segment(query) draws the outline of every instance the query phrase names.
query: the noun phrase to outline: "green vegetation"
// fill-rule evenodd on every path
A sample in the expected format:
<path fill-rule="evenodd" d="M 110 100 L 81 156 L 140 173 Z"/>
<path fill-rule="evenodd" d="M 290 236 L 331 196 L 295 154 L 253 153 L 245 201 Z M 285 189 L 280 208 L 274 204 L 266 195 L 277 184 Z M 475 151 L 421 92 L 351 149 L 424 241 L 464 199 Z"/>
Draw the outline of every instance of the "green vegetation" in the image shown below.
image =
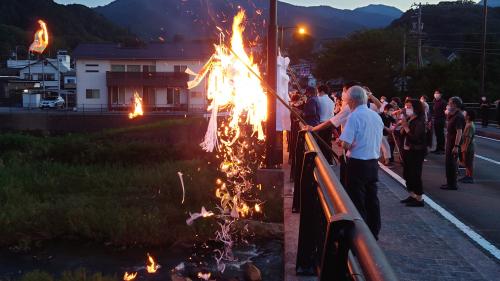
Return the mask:
<path fill-rule="evenodd" d="M 163 122 L 141 127 L 114 130 L 92 135 L 77 135 L 42 137 L 20 134 L 0 134 L 0 245 L 16 250 L 26 250 L 36 242 L 57 239 L 77 239 L 95 241 L 120 246 L 149 245 L 167 245 L 182 237 L 193 237 L 195 232 L 199 234 L 210 233 L 209 221 L 197 223 L 194 228 L 187 226 L 185 222 L 189 212 L 199 211 L 202 205 L 213 209 L 215 200 L 213 185 L 216 175 L 215 167 L 207 165 L 210 155 L 201 151 L 196 142 L 188 138 L 181 138 L 179 132 L 192 130 L 193 120 Z M 182 190 L 178 172 L 183 172 L 186 191 L 185 203 L 181 204 Z M 172 142 L 168 136 L 177 139 Z"/>
<path fill-rule="evenodd" d="M 72 49 L 82 42 L 119 42 L 130 43 L 134 41 L 135 37 L 124 29 L 115 25 L 96 12 L 89 8 L 82 5 L 60 5 L 55 3 L 51 0 L 2 0 L 0 3 L 0 59 L 4 59 L 9 56 L 15 50 L 16 46 L 22 46 L 18 49 L 20 58 L 25 58 L 27 53 L 27 49 L 33 38 L 34 33 L 38 26 L 36 20 L 43 19 L 47 22 L 51 39 L 51 43 L 46 53 L 53 52 L 61 48 Z"/>
<path fill-rule="evenodd" d="M 482 7 L 470 1 L 458 1 L 456 2 L 442 2 L 436 5 L 424 5 L 422 10 L 425 36 L 422 49 L 425 66 L 420 69 L 416 69 L 417 40 L 411 33 L 415 12 L 409 11 L 385 29 L 369 30 L 356 33 L 343 40 L 331 42 L 317 55 L 317 66 L 315 74 L 324 81 L 341 77 L 347 80 L 357 80 L 369 86 L 376 94 L 388 96 L 419 96 L 423 94 L 430 96 L 437 87 L 447 96 L 459 95 L 467 102 L 477 102 L 479 98 L 481 35 Z M 500 46 L 500 8 L 490 8 L 488 14 L 488 36 L 485 91 L 492 101 L 500 97 L 500 85 L 497 78 L 500 77 L 500 56 L 498 50 Z M 406 71 L 403 71 L 403 43 L 404 33 L 407 39 L 406 58 Z M 402 92 L 402 77 L 406 77 L 406 89 Z M 456 59 L 449 62 L 448 55 L 455 53 Z"/>

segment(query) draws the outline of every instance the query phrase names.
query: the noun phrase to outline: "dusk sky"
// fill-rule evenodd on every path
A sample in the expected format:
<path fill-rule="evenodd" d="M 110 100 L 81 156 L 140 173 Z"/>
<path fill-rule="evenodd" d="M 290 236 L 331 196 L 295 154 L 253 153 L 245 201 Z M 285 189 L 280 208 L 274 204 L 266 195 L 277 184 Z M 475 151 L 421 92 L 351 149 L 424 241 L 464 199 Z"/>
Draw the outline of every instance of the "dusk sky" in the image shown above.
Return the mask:
<path fill-rule="evenodd" d="M 284 0 L 282 1 L 297 5 L 306 6 L 329 5 L 338 8 L 347 9 L 351 9 L 364 6 L 371 4 L 383 4 L 387 5 L 394 6 L 404 11 L 408 10 L 411 4 L 415 2 L 414 0 L 380 0 L 376 1 L 362 0 Z M 93 7 L 108 4 L 114 0 L 55 0 L 56 2 L 64 4 L 74 3 L 78 3 Z M 437 3 L 441 0 L 430 0 L 428 1 L 422 1 L 425 3 Z"/>

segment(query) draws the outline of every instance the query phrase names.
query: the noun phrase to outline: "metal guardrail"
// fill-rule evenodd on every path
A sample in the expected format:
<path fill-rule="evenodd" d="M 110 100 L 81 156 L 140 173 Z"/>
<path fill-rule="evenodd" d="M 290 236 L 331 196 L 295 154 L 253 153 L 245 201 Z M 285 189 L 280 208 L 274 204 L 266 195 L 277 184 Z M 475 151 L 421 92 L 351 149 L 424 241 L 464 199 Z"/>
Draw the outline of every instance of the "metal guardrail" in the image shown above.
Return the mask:
<path fill-rule="evenodd" d="M 25 104 L 24 107 L 20 106 L 0 106 L 0 113 L 8 113 L 12 114 L 19 113 L 32 113 L 55 114 L 86 114 L 84 113 L 95 114 L 109 115 L 116 114 L 127 114 L 132 110 L 130 105 L 113 105 L 110 110 L 108 104 L 79 104 L 78 107 L 63 106 L 62 108 L 40 108 L 38 103 L 34 103 L 32 104 Z M 182 105 L 174 106 L 157 104 L 152 106 L 146 105 L 142 106 L 145 114 L 167 114 L 165 115 L 174 114 L 185 114 L 189 113 L 200 114 L 207 113 L 206 106 L 204 105 L 190 105 L 192 106 Z"/>
<path fill-rule="evenodd" d="M 362 218 L 322 153 L 319 146 L 311 133 L 306 131 L 302 131 L 298 134 L 294 168 L 294 211 L 300 211 L 300 221 L 296 268 L 297 275 L 317 275 L 319 281 L 336 280 L 394 281 L 398 280 L 386 258 L 368 227 Z"/>

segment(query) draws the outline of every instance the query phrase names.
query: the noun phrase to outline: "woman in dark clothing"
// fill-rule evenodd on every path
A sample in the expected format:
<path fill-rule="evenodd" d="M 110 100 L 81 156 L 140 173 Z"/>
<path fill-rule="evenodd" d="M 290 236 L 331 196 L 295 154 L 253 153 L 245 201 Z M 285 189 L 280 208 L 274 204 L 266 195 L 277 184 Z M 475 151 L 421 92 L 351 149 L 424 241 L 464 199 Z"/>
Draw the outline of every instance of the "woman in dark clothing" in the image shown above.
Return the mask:
<path fill-rule="evenodd" d="M 410 207 L 424 207 L 424 201 L 422 197 L 423 193 L 422 178 L 422 168 L 427 147 L 426 142 L 425 111 L 422 104 L 419 100 L 410 99 L 405 102 L 404 118 L 401 120 L 403 142 L 404 168 L 403 174 L 406 182 L 406 186 L 409 193 L 409 197 L 400 201 Z"/>

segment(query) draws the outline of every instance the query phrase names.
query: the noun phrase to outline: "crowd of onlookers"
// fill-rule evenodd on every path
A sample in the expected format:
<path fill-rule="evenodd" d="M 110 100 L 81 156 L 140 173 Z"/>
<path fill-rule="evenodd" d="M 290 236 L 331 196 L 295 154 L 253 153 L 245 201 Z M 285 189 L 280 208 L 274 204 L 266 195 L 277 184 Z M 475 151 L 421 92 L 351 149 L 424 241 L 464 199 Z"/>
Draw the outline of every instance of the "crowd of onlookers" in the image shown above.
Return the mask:
<path fill-rule="evenodd" d="M 377 98 L 369 89 L 355 82 L 345 83 L 340 93 L 331 93 L 327 86 L 309 87 L 302 91 L 291 92 L 292 120 L 292 132 L 289 144 L 292 149 L 296 144 L 296 132 L 301 129 L 300 123 L 301 119 L 306 123 L 302 127 L 313 132 L 318 141 L 326 145 L 319 145 L 328 162 L 332 163 L 335 155 L 340 163 L 340 179 L 351 199 L 376 237 L 380 229 L 380 211 L 377 194 L 378 168 L 378 161 L 390 167 L 396 162 L 403 165 L 403 175 L 409 195 L 400 202 L 409 207 L 424 207 L 422 176 L 422 167 L 429 150 L 434 147 L 431 153 L 445 155 L 446 183 L 440 187 L 445 190 L 454 190 L 458 188 L 457 182 L 473 183 L 474 141 L 476 131 L 475 126 L 476 110 L 466 109 L 460 97 L 452 97 L 445 101 L 439 90 L 435 91 L 431 107 L 426 96 L 422 96 L 418 99 L 407 97 L 403 101 L 397 97 L 389 99 L 383 96 Z M 483 96 L 479 111 L 483 126 L 488 126 L 488 111 L 491 106 Z M 457 180 L 458 165 L 464 166 L 466 170 L 464 178 Z M 500 118 L 500 105 L 497 100 L 497 118 Z M 334 141 L 340 149 L 332 149 Z M 290 149 L 292 159 L 294 151 Z M 398 156 L 397 162 L 394 155 Z"/>

